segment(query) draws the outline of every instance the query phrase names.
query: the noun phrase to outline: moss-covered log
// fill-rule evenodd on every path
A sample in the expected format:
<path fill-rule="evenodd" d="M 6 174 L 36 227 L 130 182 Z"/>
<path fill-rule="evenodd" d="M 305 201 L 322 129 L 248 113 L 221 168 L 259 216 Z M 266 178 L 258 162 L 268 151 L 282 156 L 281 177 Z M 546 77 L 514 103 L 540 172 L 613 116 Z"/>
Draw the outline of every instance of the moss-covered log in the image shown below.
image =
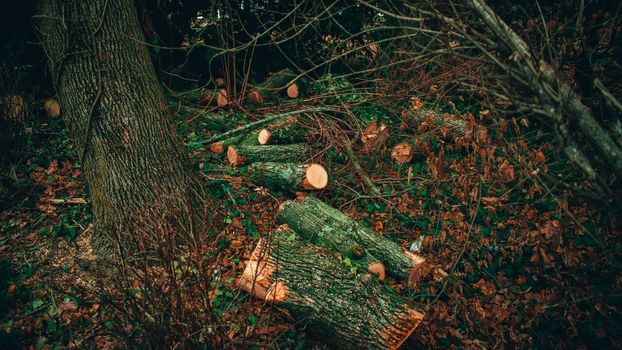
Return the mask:
<path fill-rule="evenodd" d="M 295 191 L 301 189 L 313 190 L 325 188 L 328 182 L 328 175 L 324 167 L 318 164 L 302 164 L 271 162 L 262 162 L 252 164 L 249 168 L 251 179 L 254 183 L 274 189 L 289 191 Z"/>
<path fill-rule="evenodd" d="M 292 144 L 288 145 L 277 145 L 265 146 L 239 145 L 237 146 L 233 145 L 228 147 L 227 156 L 230 164 L 235 165 L 249 164 L 255 162 L 294 162 L 304 160 L 306 151 L 306 144 Z"/>
<path fill-rule="evenodd" d="M 270 75 L 265 82 L 256 86 L 250 90 L 247 96 L 249 99 L 257 103 L 263 103 L 266 99 L 271 99 L 279 95 L 281 91 L 285 91 L 288 97 L 293 98 L 298 97 L 300 88 L 297 86 L 295 81 L 297 76 L 291 69 L 287 68 Z"/>
<path fill-rule="evenodd" d="M 210 144 L 209 149 L 214 153 L 219 155 L 224 153 L 224 151 L 228 149 L 229 146 L 250 146 L 259 145 L 258 140 L 258 135 L 259 131 L 253 131 L 245 135 L 242 135 L 233 137 L 220 141 Z"/>
<path fill-rule="evenodd" d="M 244 290 L 259 298 L 269 302 L 305 326 L 305 331 L 327 343 L 333 349 L 398 349 L 420 323 L 424 315 L 411 306 L 407 301 L 390 289 L 385 287 L 369 274 L 352 274 L 350 268 L 324 249 L 314 246 L 303 240 L 285 225 L 272 232 L 269 242 L 261 239 L 237 284 Z"/>
<path fill-rule="evenodd" d="M 229 129 L 228 122 L 230 122 L 224 114 L 219 113 L 205 109 L 188 106 L 183 104 L 178 106 L 173 104 L 169 108 L 172 113 L 177 113 L 185 118 L 199 120 L 203 126 L 210 130 L 223 131 Z"/>
<path fill-rule="evenodd" d="M 298 122 L 298 118 L 294 116 L 290 116 L 290 117 L 282 119 L 267 125 L 258 132 L 258 143 L 263 145 L 268 144 L 284 144 L 300 142 L 304 139 L 307 133 L 305 129 L 301 128 Z"/>
<path fill-rule="evenodd" d="M 350 257 L 353 251 L 360 250 L 364 251 L 361 262 L 369 268 L 369 263 L 379 261 L 384 265 L 388 274 L 399 278 L 412 280 L 421 274 L 420 270 L 428 268 L 425 259 L 402 248 L 396 243 L 381 236 L 332 207 L 312 196 L 301 199 L 287 201 L 281 204 L 276 218 L 278 223 L 288 225 L 304 238 L 315 244 Z"/>
<path fill-rule="evenodd" d="M 175 93 L 175 96 L 191 103 L 198 103 L 215 106 L 222 107 L 226 106 L 230 102 L 227 91 L 222 88 L 208 89 L 202 88 L 188 91 L 181 92 Z"/>

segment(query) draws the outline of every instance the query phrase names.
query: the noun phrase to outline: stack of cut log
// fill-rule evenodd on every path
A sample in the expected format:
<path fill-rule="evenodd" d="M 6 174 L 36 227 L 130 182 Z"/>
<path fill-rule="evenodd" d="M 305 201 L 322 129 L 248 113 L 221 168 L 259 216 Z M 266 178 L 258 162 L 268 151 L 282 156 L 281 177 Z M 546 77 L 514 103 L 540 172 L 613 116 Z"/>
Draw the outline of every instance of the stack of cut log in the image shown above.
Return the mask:
<path fill-rule="evenodd" d="M 314 197 L 301 195 L 296 199 L 282 203 L 275 219 L 280 225 L 269 238 L 260 240 L 237 283 L 239 287 L 254 296 L 270 303 L 296 321 L 303 322 L 308 333 L 319 336 L 333 348 L 398 349 L 420 323 L 424 315 L 382 281 L 388 276 L 408 283 L 414 289 L 423 277 L 432 273 L 444 276 L 444 272 L 419 255 L 409 251 Z M 305 156 L 304 134 L 296 117 L 277 119 L 271 124 L 242 136 L 224 140 L 209 147 L 216 153 L 226 152 L 229 163 L 233 165 L 250 164 L 248 168 L 252 182 L 274 189 L 294 191 L 300 189 L 317 189 L 326 187 L 328 177 L 325 169 L 321 165 L 299 163 Z M 362 133 L 363 152 L 368 154 L 377 149 L 382 149 L 389 136 L 387 126 L 380 122 L 371 122 Z M 454 123 L 456 131 L 462 126 Z"/>
<path fill-rule="evenodd" d="M 433 276 L 437 280 L 447 277 L 447 273 L 419 255 L 382 236 L 311 195 L 298 194 L 297 199 L 285 201 L 280 205 L 276 218 L 279 227 L 268 238 L 259 241 L 236 284 L 253 296 L 268 302 L 297 322 L 303 322 L 308 333 L 320 337 L 332 348 L 397 349 L 402 345 L 423 319 L 424 315 L 382 281 L 388 276 L 398 280 L 407 281 L 409 286 L 416 288 L 424 276 Z M 249 164 L 250 179 L 255 183 L 279 190 L 317 189 L 326 187 L 328 177 L 325 169 L 321 165 L 299 163 L 305 157 L 305 134 L 299 126 L 299 120 L 292 116 L 275 120 L 264 128 L 211 145 L 210 149 L 216 153 L 226 152 L 229 163 L 233 165 Z M 458 118 L 427 111 L 409 111 L 405 118 L 418 124 L 425 123 L 441 127 L 443 133 L 453 137 L 474 137 L 482 131 L 481 127 Z M 367 154 L 384 149 L 389 133 L 386 124 L 373 120 L 361 133 L 362 153 Z M 399 163 L 410 162 L 417 146 L 416 141 L 398 143 L 392 150 L 392 158 Z M 350 146 L 349 158 L 356 163 L 356 157 Z"/>
<path fill-rule="evenodd" d="M 215 81 L 216 86 L 209 88 L 200 88 L 188 91 L 176 93 L 176 96 L 192 103 L 198 103 L 205 105 L 219 107 L 226 107 L 231 101 L 228 93 L 224 86 L 225 82 L 223 78 L 217 78 Z"/>
<path fill-rule="evenodd" d="M 281 97 L 291 99 L 298 98 L 307 85 L 306 79 L 301 78 L 290 69 L 287 68 L 270 75 L 263 83 L 252 86 L 246 96 L 249 100 L 259 104 L 266 102 L 278 102 Z M 188 91 L 176 93 L 177 97 L 184 99 L 189 102 L 222 108 L 230 104 L 232 101 L 225 86 L 225 80 L 222 78 L 216 78 L 211 88 L 199 88 Z M 238 86 L 234 88 L 242 88 Z"/>
<path fill-rule="evenodd" d="M 272 233 L 269 240 L 260 240 L 238 281 L 240 288 L 282 310 L 294 319 L 305 323 L 307 332 L 320 337 L 333 348 L 398 349 L 425 317 L 407 301 L 381 282 L 387 274 L 399 279 L 414 279 L 429 267 L 425 259 L 403 249 L 396 243 L 381 236 L 314 197 L 308 197 L 284 202 L 279 209 L 276 220 L 283 225 Z"/>
<path fill-rule="evenodd" d="M 221 141 L 210 144 L 209 148 L 214 153 L 218 155 L 225 153 L 228 161 L 232 166 L 248 165 L 251 180 L 256 184 L 278 190 L 283 190 L 287 192 L 294 192 L 301 189 L 316 190 L 325 188 L 328 183 L 328 173 L 323 166 L 313 163 L 304 163 L 307 152 L 307 145 L 303 142 L 306 135 L 305 131 L 301 128 L 297 117 L 290 116 L 275 120 L 263 128 L 254 130 L 244 135 L 232 137 Z"/>
<path fill-rule="evenodd" d="M 299 97 L 303 89 L 306 85 L 304 79 L 300 79 L 291 69 L 287 68 L 274 73 L 269 76 L 264 83 L 256 85 L 250 89 L 247 95 L 247 98 L 252 101 L 260 104 L 269 101 L 273 101 L 278 99 L 278 97 L 283 96 L 292 99 Z"/>

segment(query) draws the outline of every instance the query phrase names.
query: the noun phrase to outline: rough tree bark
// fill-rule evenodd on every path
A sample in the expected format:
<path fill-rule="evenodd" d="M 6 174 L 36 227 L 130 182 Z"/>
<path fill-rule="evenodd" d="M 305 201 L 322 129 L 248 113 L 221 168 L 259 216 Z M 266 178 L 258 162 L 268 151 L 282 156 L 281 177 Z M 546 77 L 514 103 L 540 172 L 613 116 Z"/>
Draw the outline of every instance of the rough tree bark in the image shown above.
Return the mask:
<path fill-rule="evenodd" d="M 255 183 L 270 188 L 292 192 L 302 189 L 311 190 L 317 190 L 325 188 L 328 183 L 328 174 L 324 167 L 318 164 L 281 163 L 277 162 L 261 162 L 251 164 L 248 168 L 251 180 Z"/>
<path fill-rule="evenodd" d="M 419 276 L 423 274 L 422 270 L 429 268 L 425 259 L 402 248 L 396 243 L 381 236 L 311 195 L 301 199 L 283 202 L 280 206 L 276 218 L 278 223 L 286 224 L 302 237 L 315 244 L 340 253 L 365 268 L 370 268 L 369 264 L 380 261 L 386 268 L 387 273 L 396 277 L 409 280 L 414 284 Z"/>
<path fill-rule="evenodd" d="M 27 104 L 22 96 L 18 95 L 8 95 L 4 96 L 0 96 L 0 165 L 2 165 L 11 150 L 19 149 L 23 142 L 24 123 L 27 117 L 28 112 L 27 108 Z"/>
<path fill-rule="evenodd" d="M 424 315 L 411 306 L 407 301 L 388 288 L 381 285 L 369 274 L 361 274 L 351 273 L 350 269 L 324 249 L 312 245 L 304 241 L 285 225 L 279 228 L 272 233 L 269 241 L 260 240 L 238 283 L 242 289 L 288 313 L 295 320 L 305 324 L 305 330 L 328 344 L 331 349 L 398 349 L 420 323 Z"/>
<path fill-rule="evenodd" d="M 131 249 L 135 232 L 141 220 L 157 219 L 157 215 L 168 214 L 172 217 L 193 206 L 197 199 L 207 206 L 213 203 L 210 197 L 197 187 L 195 179 L 185 161 L 185 154 L 179 146 L 172 125 L 167 116 L 167 104 L 143 39 L 133 2 L 129 0 L 110 1 L 104 0 L 79 1 L 41 0 L 34 21 L 46 54 L 65 121 L 72 135 L 80 161 L 89 186 L 96 229 L 90 241 L 97 257 L 107 256 L 121 246 Z"/>
<path fill-rule="evenodd" d="M 245 145 L 233 146 L 229 146 L 227 152 L 229 163 L 236 166 L 244 164 L 249 164 L 255 162 L 292 162 L 304 160 L 306 149 L 306 144 L 298 143 L 300 144 L 278 145 L 264 146 L 260 145 L 256 146 Z"/>
<path fill-rule="evenodd" d="M 263 145 L 270 144 L 284 144 L 300 142 L 304 140 L 308 133 L 305 129 L 301 128 L 297 117 L 292 116 L 270 124 L 263 128 L 258 133 L 258 142 Z"/>

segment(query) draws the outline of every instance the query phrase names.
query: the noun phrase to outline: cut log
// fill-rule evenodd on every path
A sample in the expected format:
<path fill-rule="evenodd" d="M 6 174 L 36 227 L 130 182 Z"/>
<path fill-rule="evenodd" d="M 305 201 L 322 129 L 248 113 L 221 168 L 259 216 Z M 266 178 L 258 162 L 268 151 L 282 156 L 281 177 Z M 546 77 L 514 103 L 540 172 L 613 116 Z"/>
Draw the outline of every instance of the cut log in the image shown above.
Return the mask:
<path fill-rule="evenodd" d="M 264 99 L 263 95 L 259 92 L 255 90 L 251 90 L 248 94 L 247 97 L 252 101 L 259 104 L 264 103 Z"/>
<path fill-rule="evenodd" d="M 364 256 L 358 260 L 360 264 L 364 264 L 369 269 L 369 264 L 376 262 L 381 262 L 389 275 L 403 279 L 410 279 L 412 275 L 417 275 L 416 271 L 424 268 L 426 260 L 422 257 L 403 249 L 396 243 L 381 236 L 332 207 L 312 196 L 307 196 L 306 198 L 287 201 L 281 204 L 276 219 L 279 224 L 287 224 L 302 237 L 317 245 L 324 247 L 332 251 L 341 253 L 342 256 L 353 257 L 352 252 L 361 248 L 364 252 Z"/>
<path fill-rule="evenodd" d="M 237 281 L 239 287 L 254 296 L 270 303 L 284 312 L 295 321 L 305 324 L 305 331 L 325 342 L 333 349 L 398 349 L 422 321 L 424 315 L 413 307 L 403 298 L 377 281 L 368 274 L 352 274 L 348 266 L 336 259 L 324 249 L 314 246 L 303 240 L 293 231 L 284 225 L 273 232 L 269 241 L 260 240 L 251 257 L 242 276 Z"/>
<path fill-rule="evenodd" d="M 258 145 L 258 136 L 259 131 L 252 131 L 245 135 L 236 136 L 231 138 L 216 142 L 212 143 L 209 147 L 212 152 L 216 154 L 221 154 L 231 146 L 251 146 Z"/>
<path fill-rule="evenodd" d="M 284 89 L 288 97 L 293 98 L 298 97 L 299 92 L 299 88 L 295 81 L 297 76 L 291 69 L 287 68 L 270 75 L 265 82 L 252 88 L 247 95 L 247 98 L 257 103 L 263 103 L 266 99 L 270 99 L 278 95 Z"/>
<path fill-rule="evenodd" d="M 304 160 L 306 149 L 306 145 L 301 143 L 302 144 L 278 145 L 265 146 L 261 145 L 257 146 L 245 145 L 241 145 L 237 146 L 233 145 L 228 147 L 227 156 L 230 164 L 235 165 L 249 164 L 256 162 L 294 162 Z"/>
<path fill-rule="evenodd" d="M 179 105 L 173 104 L 169 106 L 169 110 L 174 113 L 179 113 L 183 118 L 196 119 L 201 122 L 201 125 L 210 130 L 224 131 L 230 128 L 228 124 L 231 118 L 227 118 L 224 114 L 219 113 L 200 108 L 192 107 L 183 104 Z"/>
<path fill-rule="evenodd" d="M 422 156 L 426 154 L 426 150 L 429 146 L 426 145 L 426 138 L 422 138 L 421 136 L 416 136 L 406 140 L 397 144 L 392 148 L 391 153 L 391 157 L 397 164 L 401 164 L 410 162 L 414 157 L 418 157 Z"/>
<path fill-rule="evenodd" d="M 222 154 L 229 146 L 233 145 L 237 145 L 244 137 L 243 135 L 239 136 L 238 136 L 227 139 L 210 144 L 209 147 L 210 151 L 218 155 Z"/>
<path fill-rule="evenodd" d="M 308 86 L 308 82 L 304 77 L 300 77 L 294 82 L 288 86 L 284 93 L 285 96 L 290 99 L 294 99 L 300 97 L 306 90 Z"/>
<path fill-rule="evenodd" d="M 299 95 L 299 87 L 297 83 L 295 82 L 293 83 L 287 87 L 286 92 L 287 96 L 290 98 L 297 98 Z"/>
<path fill-rule="evenodd" d="M 313 190 L 322 189 L 326 187 L 328 182 L 328 175 L 324 167 L 318 164 L 300 164 L 269 162 L 253 163 L 249 168 L 249 173 L 253 182 L 259 185 L 274 189 L 283 190 L 290 192 L 302 189 Z"/>
<path fill-rule="evenodd" d="M 60 105 L 56 99 L 54 98 L 49 98 L 44 102 L 43 107 L 49 117 L 58 117 L 60 114 Z"/>
<path fill-rule="evenodd" d="M 223 107 L 229 104 L 229 98 L 226 89 L 218 89 L 217 91 L 201 89 L 200 94 L 201 96 L 199 101 L 208 105 L 214 105 L 219 107 Z"/>
<path fill-rule="evenodd" d="M 263 130 L 262 128 L 258 134 L 258 140 L 259 144 L 263 145 L 268 144 L 272 134 L 268 129 L 264 128 Z"/>
<path fill-rule="evenodd" d="M 363 144 L 363 153 L 368 154 L 379 148 L 383 146 L 389 136 L 389 130 L 384 122 L 372 121 L 362 132 L 361 136 L 361 140 Z"/>
<path fill-rule="evenodd" d="M 306 130 L 300 128 L 297 117 L 293 116 L 280 120 L 275 123 L 268 124 L 266 127 L 261 129 L 258 134 L 258 142 L 263 145 L 268 144 L 277 144 L 281 143 L 285 144 L 290 143 L 294 143 L 302 141 L 306 135 Z"/>
<path fill-rule="evenodd" d="M 402 112 L 402 117 L 408 121 L 413 121 L 418 124 L 428 122 L 435 126 L 440 127 L 447 131 L 447 135 L 454 137 L 466 137 L 467 135 L 471 135 L 475 138 L 485 129 L 478 125 L 470 125 L 467 121 L 456 116 L 431 110 L 417 110 L 409 109 Z"/>
<path fill-rule="evenodd" d="M 244 125 L 232 130 L 229 130 L 223 133 L 215 135 L 206 140 L 199 141 L 190 143 L 187 145 L 209 144 L 223 140 L 232 137 L 239 135 L 250 130 L 257 129 L 258 127 L 276 120 L 290 116 L 299 114 L 308 113 L 324 112 L 331 111 L 331 109 L 323 108 L 315 108 L 313 109 L 297 110 L 289 112 L 278 114 L 272 115 L 259 120 L 254 121 Z"/>
<path fill-rule="evenodd" d="M 230 102 L 227 91 L 220 87 L 215 88 L 203 88 L 180 92 L 175 92 L 174 95 L 179 98 L 184 100 L 192 104 L 199 103 L 206 105 L 222 107 L 226 106 Z"/>
<path fill-rule="evenodd" d="M 225 79 L 221 77 L 217 77 L 219 78 L 215 78 L 214 81 L 217 87 L 224 87 L 225 83 Z"/>

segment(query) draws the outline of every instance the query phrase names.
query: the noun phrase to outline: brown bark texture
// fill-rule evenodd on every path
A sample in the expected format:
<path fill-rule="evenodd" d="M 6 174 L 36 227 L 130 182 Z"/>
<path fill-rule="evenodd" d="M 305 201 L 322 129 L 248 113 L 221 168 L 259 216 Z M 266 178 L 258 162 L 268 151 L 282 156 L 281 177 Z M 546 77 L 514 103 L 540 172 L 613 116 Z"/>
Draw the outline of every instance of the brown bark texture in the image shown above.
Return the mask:
<path fill-rule="evenodd" d="M 305 330 L 329 345 L 331 349 L 398 349 L 417 327 L 424 316 L 407 301 L 390 288 L 383 285 L 374 277 L 366 273 L 359 274 L 351 272 L 350 268 L 326 250 L 315 246 L 302 239 L 285 224 L 275 230 L 268 241 L 260 240 L 238 283 L 240 288 L 259 298 L 269 302 L 305 326 Z"/>
<path fill-rule="evenodd" d="M 191 207 L 195 199 L 212 201 L 202 190 L 197 191 L 195 178 L 187 165 L 185 154 L 180 147 L 168 115 L 166 101 L 149 56 L 139 24 L 132 0 L 109 1 L 105 0 L 77 1 L 41 0 L 34 21 L 46 54 L 65 121 L 73 138 L 76 150 L 89 186 L 96 228 L 91 240 L 96 255 L 109 254 L 111 247 L 123 246 L 132 240 L 132 235 L 141 220 L 149 221 L 149 216 L 175 213 Z"/>

